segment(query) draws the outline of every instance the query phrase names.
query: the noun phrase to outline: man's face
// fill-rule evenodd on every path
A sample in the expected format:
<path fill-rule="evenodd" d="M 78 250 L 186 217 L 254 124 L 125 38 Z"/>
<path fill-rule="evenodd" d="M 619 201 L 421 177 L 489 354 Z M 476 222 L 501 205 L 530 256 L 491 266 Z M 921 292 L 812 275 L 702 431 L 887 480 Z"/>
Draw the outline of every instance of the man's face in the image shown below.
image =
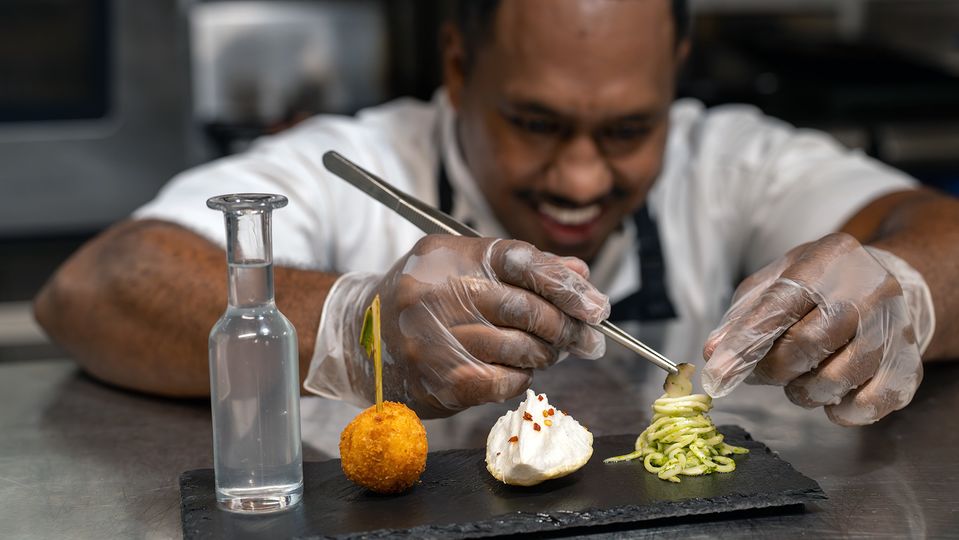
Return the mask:
<path fill-rule="evenodd" d="M 680 60 L 674 40 L 674 25 L 668 0 L 503 0 L 494 19 L 491 37 L 476 52 L 469 70 L 463 70 L 461 41 L 454 31 L 447 40 L 445 84 L 458 114 L 459 141 L 468 166 L 499 221 L 513 237 L 531 242 L 542 250 L 591 260 L 622 219 L 640 206 L 661 168 L 676 71 Z"/>

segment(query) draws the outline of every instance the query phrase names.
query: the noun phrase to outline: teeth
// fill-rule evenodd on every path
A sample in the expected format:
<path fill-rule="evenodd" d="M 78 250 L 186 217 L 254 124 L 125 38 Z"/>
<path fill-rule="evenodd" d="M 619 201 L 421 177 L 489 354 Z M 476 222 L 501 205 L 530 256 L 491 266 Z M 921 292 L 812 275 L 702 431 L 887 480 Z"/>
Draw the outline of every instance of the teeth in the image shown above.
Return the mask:
<path fill-rule="evenodd" d="M 542 201 L 539 205 L 538 210 L 553 220 L 563 225 L 572 226 L 582 225 L 591 221 L 598 217 L 601 212 L 601 205 L 595 204 L 585 207 L 574 209 L 559 207 Z"/>

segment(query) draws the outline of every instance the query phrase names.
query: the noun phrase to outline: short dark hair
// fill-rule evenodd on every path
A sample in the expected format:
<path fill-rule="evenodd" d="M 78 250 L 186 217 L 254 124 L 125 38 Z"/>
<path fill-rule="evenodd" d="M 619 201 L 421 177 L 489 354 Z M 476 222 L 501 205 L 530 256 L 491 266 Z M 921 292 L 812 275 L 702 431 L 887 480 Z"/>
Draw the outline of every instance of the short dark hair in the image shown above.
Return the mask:
<path fill-rule="evenodd" d="M 475 52 L 490 36 L 492 28 L 492 21 L 500 4 L 500 0 L 458 0 L 454 12 L 454 21 L 463 35 L 467 66 L 471 65 L 475 56 Z M 676 38 L 677 43 L 688 36 L 690 29 L 690 17 L 687 0 L 671 0 L 671 10 L 675 24 Z"/>

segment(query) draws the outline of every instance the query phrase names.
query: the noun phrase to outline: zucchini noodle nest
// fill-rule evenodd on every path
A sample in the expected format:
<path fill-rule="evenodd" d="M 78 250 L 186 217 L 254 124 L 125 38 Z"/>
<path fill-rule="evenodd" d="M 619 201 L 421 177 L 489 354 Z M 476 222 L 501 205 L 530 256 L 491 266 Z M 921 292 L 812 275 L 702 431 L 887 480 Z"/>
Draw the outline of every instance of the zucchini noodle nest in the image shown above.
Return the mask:
<path fill-rule="evenodd" d="M 748 449 L 727 444 L 706 413 L 711 409 L 713 399 L 703 393 L 674 397 L 664 394 L 654 402 L 652 424 L 637 437 L 634 453 L 605 459 L 604 463 L 626 461 L 642 458 L 646 470 L 657 475 L 661 479 L 680 483 L 680 475 L 692 476 L 708 474 L 715 472 L 732 472 L 736 466 L 734 460 L 728 455 L 748 453 Z"/>

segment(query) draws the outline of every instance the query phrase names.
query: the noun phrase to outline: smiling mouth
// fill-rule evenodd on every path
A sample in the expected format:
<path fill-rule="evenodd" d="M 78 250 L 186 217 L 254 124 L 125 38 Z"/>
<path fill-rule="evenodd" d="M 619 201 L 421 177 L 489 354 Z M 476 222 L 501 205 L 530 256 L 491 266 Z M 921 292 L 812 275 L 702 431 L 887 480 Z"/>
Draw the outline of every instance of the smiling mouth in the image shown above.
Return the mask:
<path fill-rule="evenodd" d="M 576 254 L 578 249 L 591 244 L 599 230 L 606 207 L 601 203 L 597 202 L 584 206 L 561 206 L 550 202 L 540 201 L 534 207 L 539 219 L 541 230 L 551 242 L 551 249 L 560 254 L 567 255 Z"/>
<path fill-rule="evenodd" d="M 539 213 L 560 225 L 568 227 L 579 227 L 590 223 L 597 219 L 602 212 L 602 205 L 597 203 L 578 208 L 570 208 L 557 206 L 544 201 L 537 204 L 537 209 Z"/>

